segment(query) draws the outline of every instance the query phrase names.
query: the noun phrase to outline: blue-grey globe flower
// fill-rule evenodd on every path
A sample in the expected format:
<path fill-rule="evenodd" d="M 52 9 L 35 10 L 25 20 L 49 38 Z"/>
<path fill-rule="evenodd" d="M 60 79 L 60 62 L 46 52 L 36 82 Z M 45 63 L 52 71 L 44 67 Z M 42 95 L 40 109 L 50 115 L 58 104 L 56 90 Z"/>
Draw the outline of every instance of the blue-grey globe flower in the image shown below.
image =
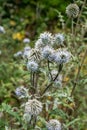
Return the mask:
<path fill-rule="evenodd" d="M 43 44 L 47 45 L 51 45 L 53 41 L 52 42 L 53 38 L 52 34 L 48 32 L 43 32 L 45 33 L 41 33 L 39 39 L 41 39 L 43 43 Z"/>
<path fill-rule="evenodd" d="M 38 71 L 38 67 L 40 66 L 37 65 L 39 64 L 34 61 L 28 61 L 27 65 L 27 69 L 33 72 L 37 72 Z"/>
<path fill-rule="evenodd" d="M 14 54 L 14 57 L 22 57 L 23 54 L 22 51 L 18 51 L 18 52 Z"/>
<path fill-rule="evenodd" d="M 64 41 L 64 35 L 59 33 L 54 35 L 54 40 L 53 44 L 56 45 L 62 45 Z"/>
<path fill-rule="evenodd" d="M 19 98 L 23 98 L 27 97 L 28 92 L 28 88 L 27 90 L 24 86 L 19 86 L 21 87 L 16 88 L 15 93 Z"/>
<path fill-rule="evenodd" d="M 50 60 L 48 61 L 53 61 L 54 59 L 54 55 L 55 57 L 54 53 L 54 49 L 49 46 L 45 46 L 42 51 L 41 53 L 43 58 L 46 59 Z"/>
<path fill-rule="evenodd" d="M 47 130 L 61 130 L 62 128 L 61 129 L 61 124 L 58 120 L 54 119 L 52 119 L 47 123 L 46 127 L 47 125 Z"/>
<path fill-rule="evenodd" d="M 59 64 L 61 64 L 69 62 L 69 61 L 71 57 L 71 53 L 69 52 L 65 49 L 59 49 L 55 54 L 55 60 L 54 61 Z"/>
<path fill-rule="evenodd" d="M 35 48 L 41 50 L 42 50 L 42 49 L 45 45 L 43 43 L 41 39 L 38 39 L 35 43 Z"/>
<path fill-rule="evenodd" d="M 42 110 L 42 103 L 36 99 L 31 99 L 33 100 L 28 100 L 28 102 L 26 102 L 25 107 L 25 113 L 31 115 L 37 116 L 39 113 L 40 115 L 40 113 Z"/>
<path fill-rule="evenodd" d="M 23 41 L 23 43 L 30 43 L 30 39 L 28 38 L 24 38 Z"/>

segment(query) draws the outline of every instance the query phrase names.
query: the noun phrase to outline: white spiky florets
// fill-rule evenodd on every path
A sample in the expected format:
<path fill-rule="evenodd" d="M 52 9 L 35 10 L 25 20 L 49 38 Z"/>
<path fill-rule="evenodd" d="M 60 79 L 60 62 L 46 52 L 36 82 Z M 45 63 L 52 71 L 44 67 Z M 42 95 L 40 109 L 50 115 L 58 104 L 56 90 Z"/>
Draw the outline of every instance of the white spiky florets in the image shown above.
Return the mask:
<path fill-rule="evenodd" d="M 23 57 L 24 59 L 28 59 L 29 58 L 31 53 L 31 49 L 30 46 L 26 46 L 24 49 L 23 53 Z"/>
<path fill-rule="evenodd" d="M 68 17 L 72 18 L 76 18 L 77 17 L 79 13 L 79 9 L 78 5 L 74 4 L 71 4 L 67 6 L 66 9 L 66 13 Z"/>
<path fill-rule="evenodd" d="M 35 48 L 37 49 L 41 49 L 40 50 L 45 46 L 42 41 L 41 39 L 38 39 L 35 44 Z"/>
<path fill-rule="evenodd" d="M 27 69 L 32 71 L 33 72 L 37 72 L 38 70 L 38 64 L 34 61 L 28 61 L 27 65 Z"/>
<path fill-rule="evenodd" d="M 64 35 L 59 33 L 57 34 L 55 34 L 54 37 L 54 43 L 53 41 L 54 45 L 62 45 L 64 41 Z"/>
<path fill-rule="evenodd" d="M 61 124 L 58 120 L 52 119 L 47 123 L 47 130 L 61 130 Z"/>
<path fill-rule="evenodd" d="M 55 62 L 59 64 L 61 64 L 69 62 L 69 61 L 71 57 L 71 53 L 69 52 L 65 49 L 59 49 L 55 54 Z"/>
<path fill-rule="evenodd" d="M 40 113 L 42 110 L 42 103 L 39 101 L 35 99 L 31 99 L 33 100 L 28 100 L 28 101 L 25 105 L 25 113 L 36 116 L 39 114 L 40 114 Z"/>
<path fill-rule="evenodd" d="M 41 39 L 43 43 L 43 44 L 47 45 L 51 45 L 52 43 L 53 38 L 52 34 L 48 32 L 43 32 L 45 33 L 41 33 L 39 39 Z"/>
<path fill-rule="evenodd" d="M 45 46 L 42 51 L 41 53 L 43 58 L 46 59 L 50 60 L 48 61 L 53 61 L 54 59 L 54 49 L 49 46 Z"/>

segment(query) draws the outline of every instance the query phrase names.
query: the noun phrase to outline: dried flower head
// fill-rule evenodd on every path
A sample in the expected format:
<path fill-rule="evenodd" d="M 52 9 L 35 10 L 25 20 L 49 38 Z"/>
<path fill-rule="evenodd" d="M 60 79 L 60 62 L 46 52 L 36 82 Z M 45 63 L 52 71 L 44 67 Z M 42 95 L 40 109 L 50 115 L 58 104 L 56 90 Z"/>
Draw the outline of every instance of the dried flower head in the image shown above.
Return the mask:
<path fill-rule="evenodd" d="M 28 100 L 28 101 L 25 105 L 25 113 L 36 116 L 42 111 L 42 103 L 39 101 L 35 99 L 31 99 L 33 100 Z"/>
<path fill-rule="evenodd" d="M 55 62 L 59 64 L 61 64 L 69 62 L 69 61 L 71 57 L 71 53 L 69 52 L 65 49 L 59 49 L 55 54 Z"/>
<path fill-rule="evenodd" d="M 56 45 L 54 44 L 58 45 L 62 45 L 64 41 L 64 35 L 59 33 L 54 35 L 54 40 L 53 44 Z"/>
<path fill-rule="evenodd" d="M 35 48 L 37 49 L 41 49 L 40 50 L 45 46 L 42 41 L 41 39 L 38 39 L 35 44 Z"/>
<path fill-rule="evenodd" d="M 48 32 L 45 32 L 40 34 L 40 38 L 38 39 L 41 39 L 43 43 L 43 44 L 47 45 L 51 45 L 52 43 L 53 38 L 52 34 Z"/>
<path fill-rule="evenodd" d="M 43 58 L 46 59 L 50 60 L 48 61 L 53 61 L 54 59 L 54 49 L 48 46 L 45 46 L 42 51 L 41 53 Z"/>
<path fill-rule="evenodd" d="M 27 65 L 27 69 L 32 71 L 33 72 L 37 72 L 38 70 L 38 64 L 34 61 L 28 61 Z"/>
<path fill-rule="evenodd" d="M 61 130 L 61 124 L 58 120 L 52 119 L 47 123 L 47 129 L 50 130 Z"/>
<path fill-rule="evenodd" d="M 71 4 L 67 6 L 66 9 L 66 13 L 68 17 L 72 18 L 76 18 L 77 17 L 79 13 L 79 9 L 78 5 L 74 4 Z"/>

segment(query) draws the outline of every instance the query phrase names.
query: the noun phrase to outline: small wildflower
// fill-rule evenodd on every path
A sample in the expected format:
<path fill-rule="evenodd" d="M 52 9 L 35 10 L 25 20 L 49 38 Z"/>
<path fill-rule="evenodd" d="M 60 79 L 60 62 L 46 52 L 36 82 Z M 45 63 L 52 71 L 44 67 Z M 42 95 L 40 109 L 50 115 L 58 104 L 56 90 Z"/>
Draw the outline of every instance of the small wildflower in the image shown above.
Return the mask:
<path fill-rule="evenodd" d="M 24 38 L 23 41 L 23 43 L 30 43 L 30 39 L 28 38 Z"/>
<path fill-rule="evenodd" d="M 37 72 L 38 70 L 38 64 L 34 61 L 28 61 L 27 65 L 27 69 L 32 71 L 33 72 Z"/>
<path fill-rule="evenodd" d="M 69 62 L 69 61 L 71 57 L 71 53 L 64 49 L 59 49 L 55 54 L 55 60 L 53 60 L 57 63 L 61 64 Z"/>
<path fill-rule="evenodd" d="M 28 46 L 27 45 L 24 49 L 23 54 L 23 58 L 25 59 L 29 59 L 29 58 L 31 54 L 31 48 Z"/>
<path fill-rule="evenodd" d="M 15 93 L 19 98 L 23 98 L 27 96 L 28 89 L 27 89 L 23 86 L 19 86 L 21 87 L 16 88 Z"/>
<path fill-rule="evenodd" d="M 52 119 L 47 123 L 47 129 L 50 130 L 61 130 L 61 124 L 58 120 Z"/>
<path fill-rule="evenodd" d="M 40 39 L 42 40 L 43 44 L 47 45 L 51 45 L 52 43 L 53 38 L 52 34 L 48 32 L 45 32 L 40 34 Z"/>
<path fill-rule="evenodd" d="M 53 43 L 57 45 L 62 45 L 64 41 L 64 35 L 62 34 L 55 34 L 54 37 L 54 42 Z"/>
<path fill-rule="evenodd" d="M 5 33 L 5 30 L 3 26 L 0 26 L 0 33 Z"/>
<path fill-rule="evenodd" d="M 77 17 L 79 13 L 79 9 L 78 5 L 74 4 L 71 4 L 67 6 L 66 9 L 66 13 L 68 17 L 72 18 L 76 18 Z"/>
<path fill-rule="evenodd" d="M 42 103 L 39 101 L 35 99 L 31 99 L 33 100 L 28 100 L 28 101 L 25 105 L 25 113 L 28 114 L 36 116 L 42 111 Z"/>
<path fill-rule="evenodd" d="M 22 51 L 18 51 L 20 52 L 15 53 L 14 56 L 15 57 L 21 57 L 22 55 Z"/>

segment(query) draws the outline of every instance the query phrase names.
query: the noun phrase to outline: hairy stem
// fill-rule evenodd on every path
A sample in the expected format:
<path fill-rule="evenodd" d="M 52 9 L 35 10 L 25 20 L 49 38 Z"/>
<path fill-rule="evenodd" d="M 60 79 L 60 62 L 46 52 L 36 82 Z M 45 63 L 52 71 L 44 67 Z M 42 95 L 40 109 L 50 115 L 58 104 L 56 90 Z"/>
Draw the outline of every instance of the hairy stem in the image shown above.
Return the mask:
<path fill-rule="evenodd" d="M 59 70 L 57 74 L 53 80 L 52 80 L 50 84 L 48 84 L 48 85 L 43 92 L 42 95 L 50 88 L 59 75 L 62 69 L 63 65 L 64 64 L 60 64 L 59 66 Z"/>
<path fill-rule="evenodd" d="M 74 92 L 77 85 L 78 80 L 81 69 L 83 65 L 85 59 L 87 55 L 87 50 L 86 50 L 82 60 L 81 63 L 81 64 L 78 68 L 78 70 L 74 83 L 71 93 L 71 97 L 72 96 Z"/>
<path fill-rule="evenodd" d="M 48 68 L 51 79 L 52 81 L 53 79 L 51 72 L 50 65 L 49 61 L 48 60 Z"/>

